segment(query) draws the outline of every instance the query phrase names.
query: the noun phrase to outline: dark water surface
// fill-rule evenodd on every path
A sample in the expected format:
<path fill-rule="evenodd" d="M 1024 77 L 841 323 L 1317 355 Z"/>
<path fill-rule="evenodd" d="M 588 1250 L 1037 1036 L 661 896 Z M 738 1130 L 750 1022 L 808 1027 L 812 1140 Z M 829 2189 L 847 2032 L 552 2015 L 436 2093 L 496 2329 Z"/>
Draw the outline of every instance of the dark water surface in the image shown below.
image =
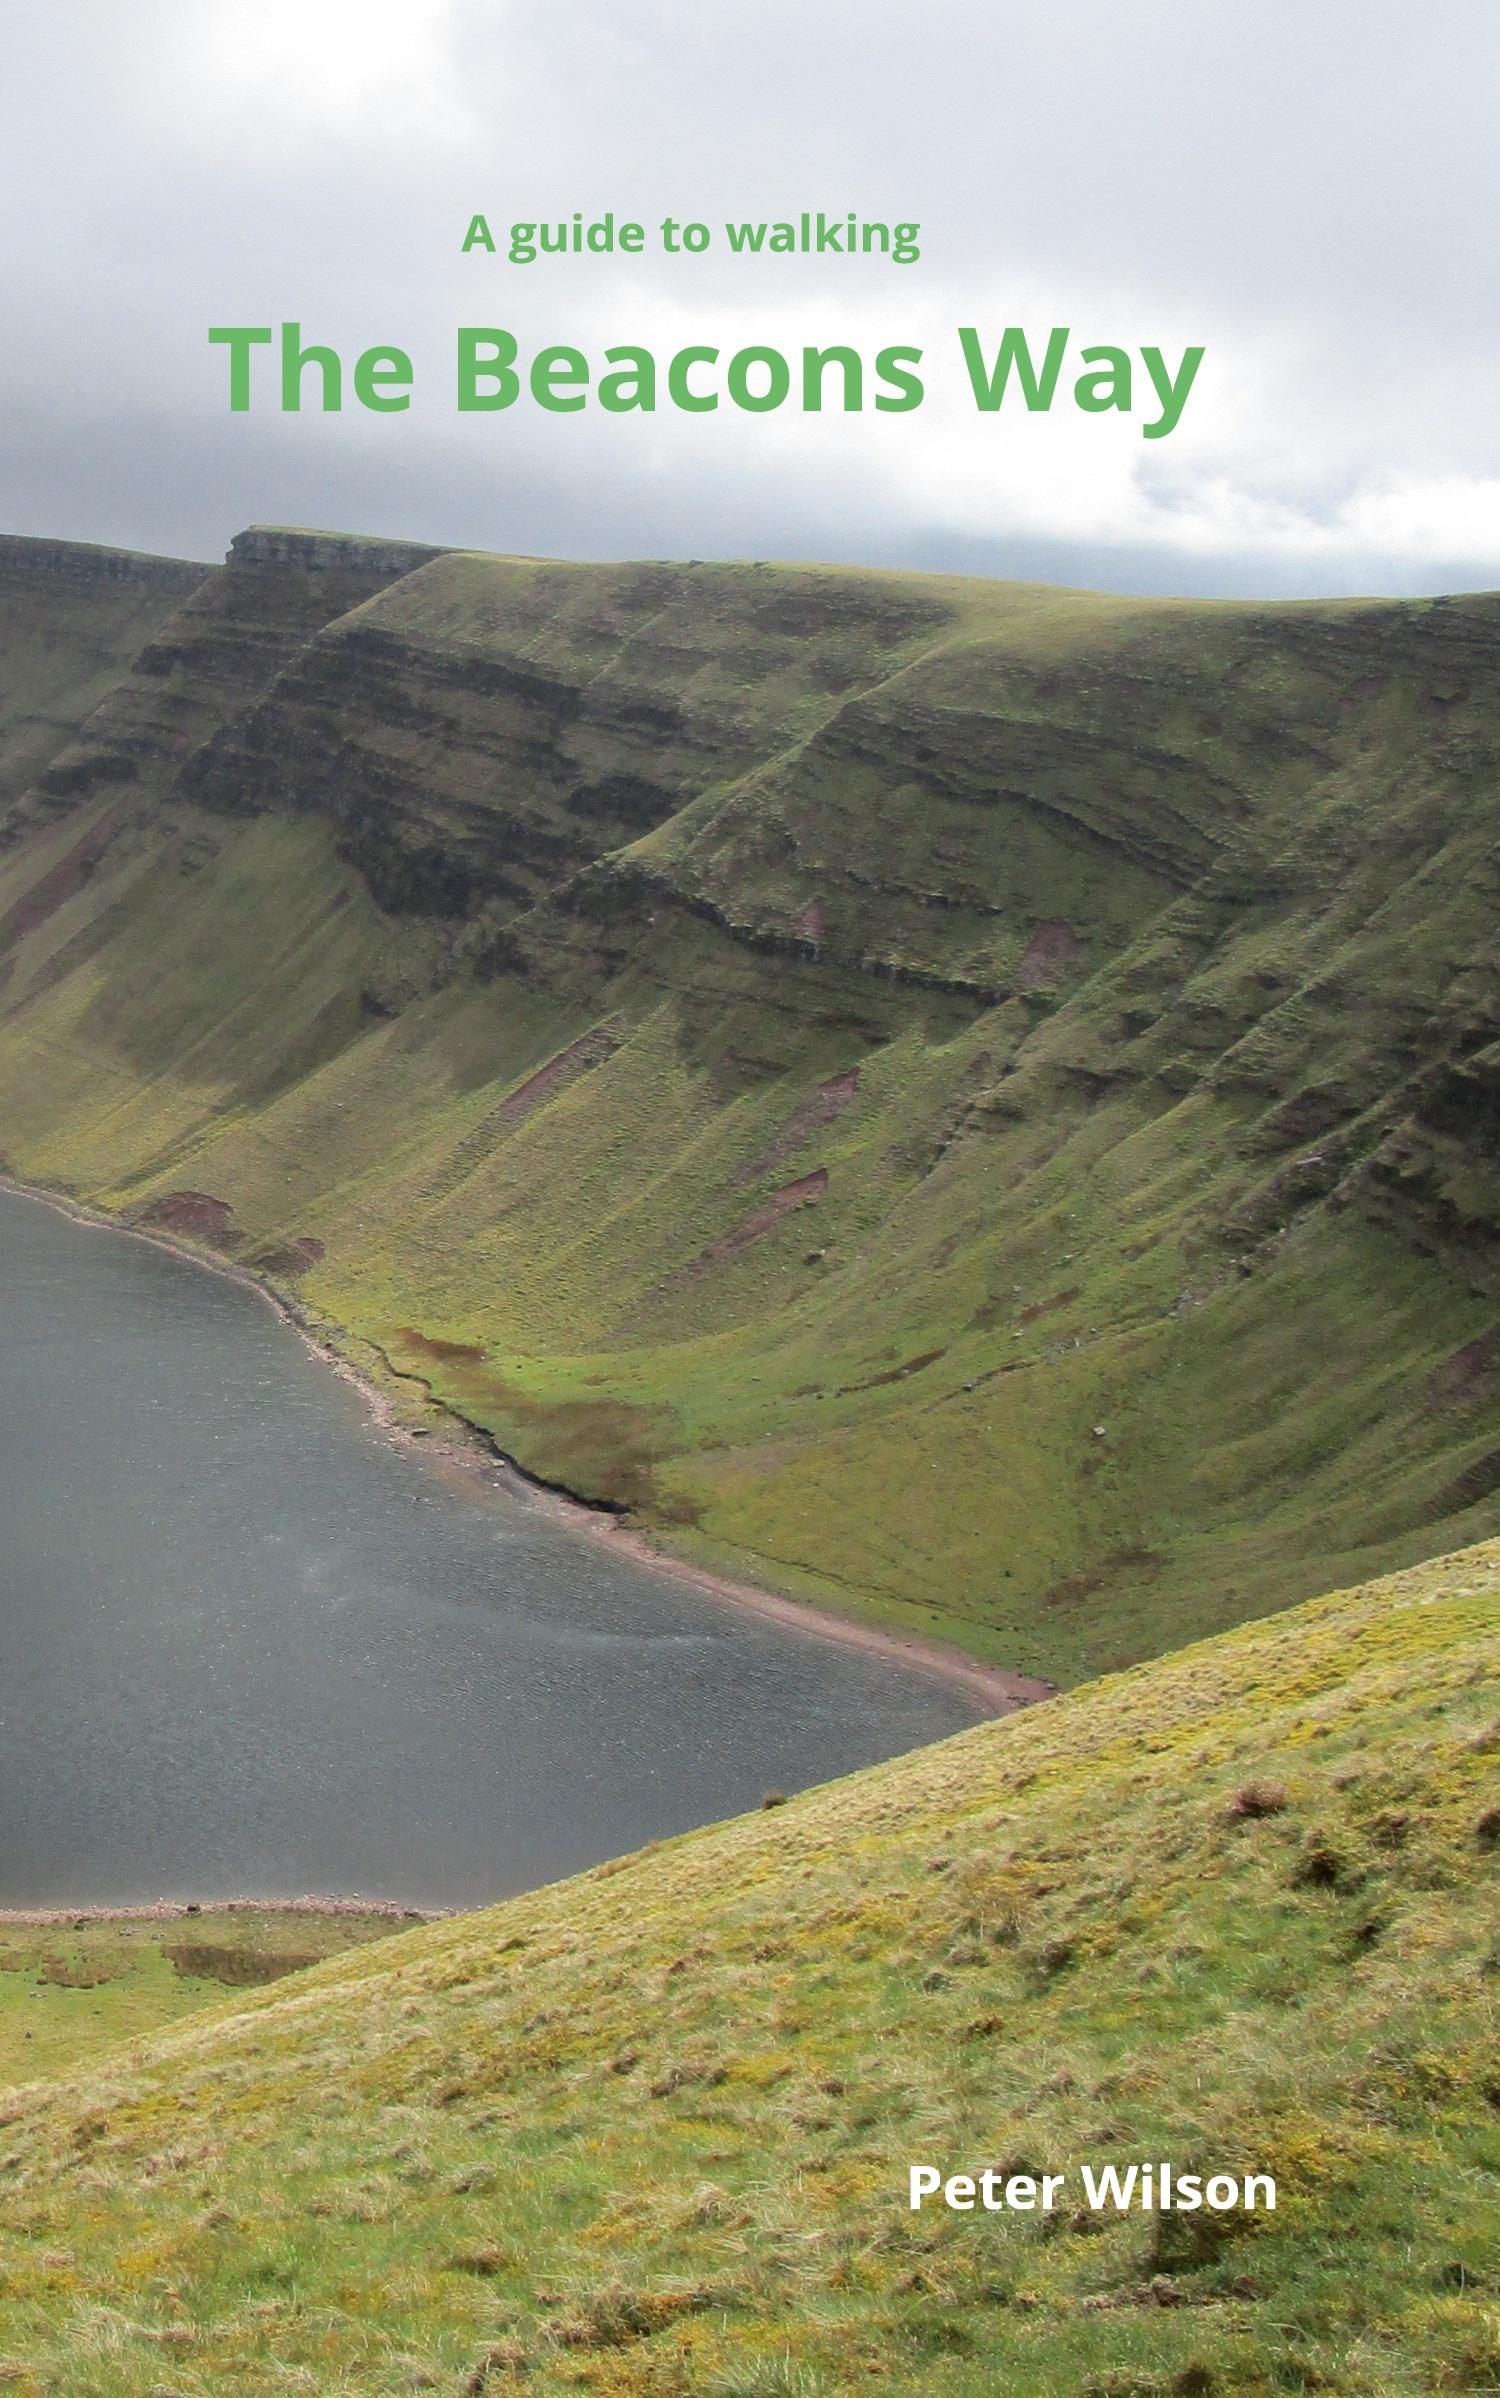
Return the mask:
<path fill-rule="evenodd" d="M 478 1903 L 941 1736 L 976 1717 L 966 1693 L 874 1655 L 767 1622 L 601 1549 L 525 1500 L 436 1468 L 375 1426 L 359 1396 L 250 1290 L 128 1236 L 80 1226 L 36 1202 L 0 1190 L 0 1905 L 137 1903 L 154 1898 L 354 1892 L 417 1904 Z"/>

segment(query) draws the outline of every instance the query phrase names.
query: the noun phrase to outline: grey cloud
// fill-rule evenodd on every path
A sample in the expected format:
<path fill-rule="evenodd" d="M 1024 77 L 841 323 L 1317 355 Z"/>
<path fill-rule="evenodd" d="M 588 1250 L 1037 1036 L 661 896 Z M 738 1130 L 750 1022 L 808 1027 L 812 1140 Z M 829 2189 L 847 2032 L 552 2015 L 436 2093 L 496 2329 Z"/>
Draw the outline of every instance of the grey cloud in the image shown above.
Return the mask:
<path fill-rule="evenodd" d="M 276 88 L 210 73 L 213 42 L 258 21 L 248 0 L 75 0 L 11 26 L 0 130 L 8 206 L 0 216 L 0 523 L 209 556 L 253 515 L 572 555 L 808 555 L 1044 576 L 1136 590 L 1299 592 L 1500 582 L 1500 517 L 1464 500 L 1494 480 L 1495 334 L 1486 314 L 1500 170 L 1493 141 L 1500 26 L 1490 6 L 1300 5 L 1242 0 L 1192 11 L 1164 0 L 932 5 L 585 0 L 365 11 L 364 51 L 405 40 L 407 63 L 351 115 L 291 72 Z M 834 337 L 841 309 L 890 329 L 1048 301 L 1105 339 L 1209 338 L 1216 376 L 1160 453 L 1134 461 L 1090 540 L 1064 506 L 1065 478 L 1040 447 L 1023 530 L 983 484 L 964 507 L 964 463 L 941 506 L 931 491 L 935 417 L 906 420 L 906 473 L 827 476 L 816 443 L 795 452 L 749 420 L 709 444 L 664 415 L 634 440 L 516 415 L 502 440 L 464 439 L 433 402 L 399 422 L 229 417 L 207 324 L 293 316 L 340 345 L 398 339 L 433 359 L 460 317 L 512 323 L 529 340 L 580 338 L 673 304 L 703 323 L 746 309 L 802 325 L 813 293 Z M 552 262 L 524 272 L 456 253 L 465 219 L 593 212 L 775 216 L 805 204 L 923 221 L 921 267 L 732 261 Z M 1359 493 L 1437 484 L 1420 553 L 1386 536 Z M 260 10 L 266 40 L 297 46 L 296 13 Z M 1222 537 L 1204 534 L 1229 490 Z M 1162 495 L 1148 522 L 1127 502 Z"/>

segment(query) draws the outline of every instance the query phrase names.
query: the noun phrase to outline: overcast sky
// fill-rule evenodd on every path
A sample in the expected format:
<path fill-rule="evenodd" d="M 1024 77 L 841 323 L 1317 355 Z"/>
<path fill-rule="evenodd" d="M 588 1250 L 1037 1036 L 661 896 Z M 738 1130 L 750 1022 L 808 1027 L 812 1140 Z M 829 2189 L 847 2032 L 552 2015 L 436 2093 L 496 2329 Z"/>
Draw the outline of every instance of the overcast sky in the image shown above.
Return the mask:
<path fill-rule="evenodd" d="M 214 558 L 245 522 L 295 522 L 559 556 L 811 557 L 1011 574 L 1130 590 L 1275 594 L 1500 586 L 1500 8 L 1481 0 L 922 0 L 163 0 L 58 0 L 8 12 L 1 122 L 0 528 Z M 506 325 L 523 345 L 645 343 L 664 357 L 684 342 L 922 346 L 928 399 L 910 415 L 709 414 L 457 414 L 452 346 L 459 323 Z M 1064 399 L 1049 417 L 975 411 L 954 330 L 1016 325 L 1129 348 L 1207 349 L 1178 430 L 1143 441 L 1143 414 L 1082 416 Z M 409 413 L 280 416 L 265 376 L 249 415 L 229 414 L 226 363 L 206 328 L 287 319 L 347 352 L 393 342 L 411 352 L 417 381 Z M 920 222 L 921 261 L 730 257 L 722 224 L 807 210 Z M 653 251 L 637 259 L 553 258 L 523 267 L 459 249 L 468 220 L 564 219 L 576 208 L 647 223 Z M 714 228 L 702 257 L 662 257 L 653 230 L 668 213 Z"/>

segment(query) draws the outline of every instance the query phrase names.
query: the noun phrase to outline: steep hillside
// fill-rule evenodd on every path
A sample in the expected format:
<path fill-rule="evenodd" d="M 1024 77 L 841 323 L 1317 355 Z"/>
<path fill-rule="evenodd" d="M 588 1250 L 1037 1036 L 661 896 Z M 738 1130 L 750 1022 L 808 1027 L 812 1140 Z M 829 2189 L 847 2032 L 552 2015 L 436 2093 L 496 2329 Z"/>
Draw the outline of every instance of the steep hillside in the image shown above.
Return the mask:
<path fill-rule="evenodd" d="M 12 1172 L 209 1244 L 283 1283 L 366 1365 L 458 1408 L 541 1475 L 626 1510 L 687 1551 L 1066 1681 L 1500 1525 L 1500 1312 L 1497 1301 L 1500 600 L 1215 607 L 816 567 L 554 564 L 259 531 L 145 645 L 130 676 L 10 815 L 0 872 L 0 1147 Z"/>
<path fill-rule="evenodd" d="M 13 801 L 36 778 L 129 669 L 142 648 L 210 574 L 209 568 L 124 552 L 0 535 L 0 801 Z"/>
<path fill-rule="evenodd" d="M 24 2398 L 244 2392 L 634 2393 L 641 2398 L 824 2398 L 876 2387 L 938 2398 L 1114 2398 L 1315 2391 L 1379 2398 L 1494 2389 L 1500 2174 L 1496 2031 L 1500 1549 L 1494 1543 L 1259 1624 L 888 1765 L 491 1910 L 355 1952 L 93 2067 L 4 2099 L 6 2206 L 0 2229 L 0 2374 Z M 1275 2213 L 1090 2212 L 1080 2170 L 1146 2158 L 1187 2173 L 1273 2176 Z M 1054 2213 L 909 2212 L 909 2164 L 1068 2177 Z"/>

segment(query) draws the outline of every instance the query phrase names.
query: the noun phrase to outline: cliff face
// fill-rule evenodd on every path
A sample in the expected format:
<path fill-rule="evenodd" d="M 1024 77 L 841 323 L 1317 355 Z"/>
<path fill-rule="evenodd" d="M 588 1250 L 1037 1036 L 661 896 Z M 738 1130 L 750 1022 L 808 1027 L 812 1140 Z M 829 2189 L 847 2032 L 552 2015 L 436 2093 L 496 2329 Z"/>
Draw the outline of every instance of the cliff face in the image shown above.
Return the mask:
<path fill-rule="evenodd" d="M 339 577 L 357 575 L 369 581 L 372 589 L 413 571 L 446 552 L 436 546 L 295 528 L 256 526 L 233 536 L 225 563 L 234 568 L 286 570 L 294 574 L 329 573 Z"/>
<path fill-rule="evenodd" d="M 168 601 L 135 646 L 129 669 L 35 781 L 19 822 L 48 818 L 81 800 L 139 785 L 143 796 L 166 797 L 203 742 L 247 707 L 326 624 L 355 607 L 432 553 L 288 532 L 253 532 L 239 537 L 224 568 L 211 573 L 173 570 L 164 595 Z"/>
<path fill-rule="evenodd" d="M 734 783 L 815 726 L 850 693 L 916 654 L 949 612 L 898 599 L 865 607 L 853 642 L 847 626 L 781 627 L 766 583 L 739 571 L 659 565 L 595 570 L 456 556 L 428 563 L 375 606 L 343 618 L 270 680 L 260 704 L 228 725 L 195 762 L 186 787 L 206 806 L 237 812 L 283 807 L 323 816 L 383 905 L 463 919 L 487 908 L 491 926 L 566 884 L 581 866 L 640 837 L 715 785 Z"/>
<path fill-rule="evenodd" d="M 0 806 L 16 797 L 31 784 L 121 677 L 150 637 L 202 583 L 209 570 L 181 562 L 86 545 L 0 536 Z"/>
<path fill-rule="evenodd" d="M 0 904 L 0 1138 L 13 1168 L 133 1212 L 208 1203 L 215 1246 L 282 1274 L 550 1476 L 637 1511 L 702 1553 L 747 1555 L 784 1582 L 948 1631 L 1008 1663 L 1066 1677 L 1500 1522 L 1497 1211 L 1500 607 L 1493 599 L 1263 608 L 1136 602 L 956 580 L 756 566 L 568 566 L 257 528 L 203 581 L 109 580 L 142 610 L 130 664 L 4 816 Z M 22 703 L 38 650 L 18 599 L 3 656 Z"/>
<path fill-rule="evenodd" d="M 114 586 L 129 586 L 177 601 L 187 598 L 211 570 L 188 562 L 95 545 L 0 534 L 0 579 L 7 585 L 25 583 L 34 586 L 68 585 L 80 589 Z"/>

